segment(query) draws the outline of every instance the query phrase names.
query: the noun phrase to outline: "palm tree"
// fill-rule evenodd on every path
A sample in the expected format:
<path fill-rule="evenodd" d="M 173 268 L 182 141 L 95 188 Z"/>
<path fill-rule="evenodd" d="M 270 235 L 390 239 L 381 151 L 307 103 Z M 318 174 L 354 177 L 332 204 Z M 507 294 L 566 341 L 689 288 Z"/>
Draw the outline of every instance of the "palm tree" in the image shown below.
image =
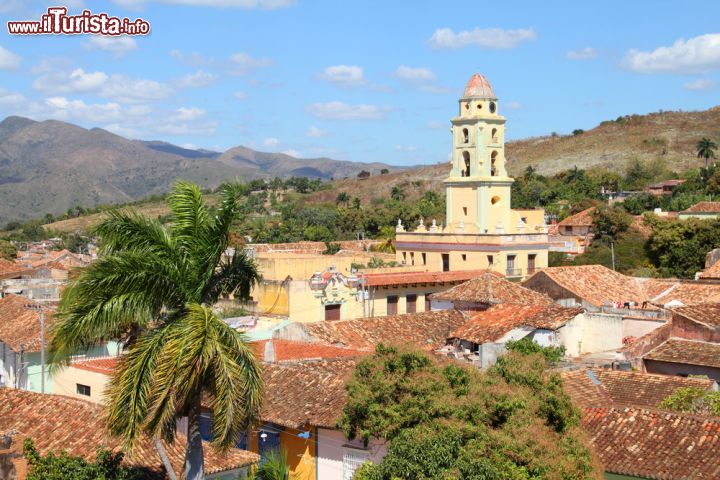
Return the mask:
<path fill-rule="evenodd" d="M 173 216 L 169 227 L 130 211 L 114 211 L 93 232 L 101 238 L 102 250 L 98 260 L 80 272 L 63 294 L 50 347 L 50 357 L 54 370 L 68 363 L 72 354 L 89 346 L 112 339 L 123 341 L 126 349 L 111 379 L 105 401 L 107 422 L 111 433 L 124 438 L 125 448 L 131 451 L 138 437 L 144 433 L 170 441 L 174 440 L 177 418 L 188 417 L 188 426 L 184 479 L 199 480 L 204 478 L 204 459 L 200 428 L 201 397 L 205 398 L 213 411 L 213 445 L 221 449 L 231 446 L 258 416 L 262 384 L 260 368 L 241 334 L 230 328 L 212 312 L 211 307 L 221 295 L 233 294 L 237 299 L 246 300 L 259 275 L 254 262 L 240 250 L 229 254 L 229 229 L 237 217 L 239 185 L 223 185 L 218 192 L 220 199 L 212 218 L 197 184 L 178 182 L 167 199 Z"/>
<path fill-rule="evenodd" d="M 705 137 L 703 137 L 698 141 L 696 146 L 697 152 L 697 158 L 705 158 L 705 165 L 706 177 L 709 170 L 709 159 L 714 158 L 715 154 L 715 150 L 717 149 L 717 144 L 710 139 Z"/>
<path fill-rule="evenodd" d="M 338 194 L 336 198 L 336 204 L 338 205 L 342 205 L 340 204 L 347 206 L 347 205 L 350 201 L 350 197 L 348 193 L 343 191 Z"/>

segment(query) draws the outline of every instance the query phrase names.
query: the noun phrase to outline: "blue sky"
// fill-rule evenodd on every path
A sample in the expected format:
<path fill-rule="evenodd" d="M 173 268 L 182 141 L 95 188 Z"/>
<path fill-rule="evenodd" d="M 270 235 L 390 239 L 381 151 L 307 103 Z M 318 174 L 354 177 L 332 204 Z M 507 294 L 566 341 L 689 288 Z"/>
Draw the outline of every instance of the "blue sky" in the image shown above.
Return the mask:
<path fill-rule="evenodd" d="M 49 4 L 29 1 L 0 1 L 3 33 L 0 37 L 0 115 L 22 115 L 37 119 L 56 118 L 89 127 L 101 127 L 131 138 L 166 140 L 181 145 L 222 150 L 237 145 L 309 157 L 326 156 L 357 161 L 381 161 L 396 165 L 429 164 L 448 160 L 449 151 L 449 123 L 466 80 L 475 72 L 484 73 L 494 87 L 511 139 L 591 128 L 603 120 L 621 115 L 664 110 L 699 110 L 720 104 L 720 2 L 687 1 L 681 9 L 676 1 L 556 2 L 242 0 L 72 0 L 66 3 L 72 15 L 87 7 L 93 12 L 149 20 L 153 32 L 146 37 L 52 36 L 9 36 L 5 20 L 37 20 Z"/>

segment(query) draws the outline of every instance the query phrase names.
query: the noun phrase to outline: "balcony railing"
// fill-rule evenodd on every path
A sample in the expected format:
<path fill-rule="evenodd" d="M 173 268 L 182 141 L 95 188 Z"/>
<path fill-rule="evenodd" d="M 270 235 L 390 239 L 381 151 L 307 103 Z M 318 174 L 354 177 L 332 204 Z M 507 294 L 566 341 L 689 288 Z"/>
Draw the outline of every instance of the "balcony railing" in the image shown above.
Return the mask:
<path fill-rule="evenodd" d="M 509 277 L 521 277 L 522 275 L 522 269 L 512 268 L 507 268 L 506 271 L 506 276 Z"/>

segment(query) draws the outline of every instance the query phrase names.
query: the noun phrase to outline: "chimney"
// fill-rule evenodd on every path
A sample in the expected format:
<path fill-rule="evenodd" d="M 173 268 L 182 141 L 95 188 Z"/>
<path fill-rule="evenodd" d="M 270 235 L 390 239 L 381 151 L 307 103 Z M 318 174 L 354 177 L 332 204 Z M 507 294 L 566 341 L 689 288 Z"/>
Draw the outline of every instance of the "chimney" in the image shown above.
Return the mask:
<path fill-rule="evenodd" d="M 272 338 L 265 343 L 263 359 L 266 362 L 275 362 L 276 358 L 274 347 Z"/>

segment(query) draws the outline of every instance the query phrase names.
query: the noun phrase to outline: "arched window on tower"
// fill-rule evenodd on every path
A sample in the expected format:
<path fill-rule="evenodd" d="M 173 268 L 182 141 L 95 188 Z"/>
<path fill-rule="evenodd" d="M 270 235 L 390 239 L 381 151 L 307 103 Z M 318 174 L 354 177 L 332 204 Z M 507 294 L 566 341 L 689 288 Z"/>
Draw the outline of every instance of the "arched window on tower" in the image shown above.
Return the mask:
<path fill-rule="evenodd" d="M 464 150 L 463 155 L 464 167 L 463 176 L 468 177 L 470 176 L 470 156 L 469 152 L 465 151 Z"/>
<path fill-rule="evenodd" d="M 492 143 L 497 143 L 498 141 L 497 133 L 497 129 L 495 128 L 493 128 L 491 132 L 491 139 Z"/>
<path fill-rule="evenodd" d="M 469 132 L 467 128 L 465 128 L 462 130 L 463 138 L 463 143 L 467 144 L 468 142 L 469 144 Z"/>
<path fill-rule="evenodd" d="M 497 176 L 498 174 L 498 170 L 497 161 L 498 153 L 497 151 L 493 151 L 491 155 L 491 176 Z"/>

